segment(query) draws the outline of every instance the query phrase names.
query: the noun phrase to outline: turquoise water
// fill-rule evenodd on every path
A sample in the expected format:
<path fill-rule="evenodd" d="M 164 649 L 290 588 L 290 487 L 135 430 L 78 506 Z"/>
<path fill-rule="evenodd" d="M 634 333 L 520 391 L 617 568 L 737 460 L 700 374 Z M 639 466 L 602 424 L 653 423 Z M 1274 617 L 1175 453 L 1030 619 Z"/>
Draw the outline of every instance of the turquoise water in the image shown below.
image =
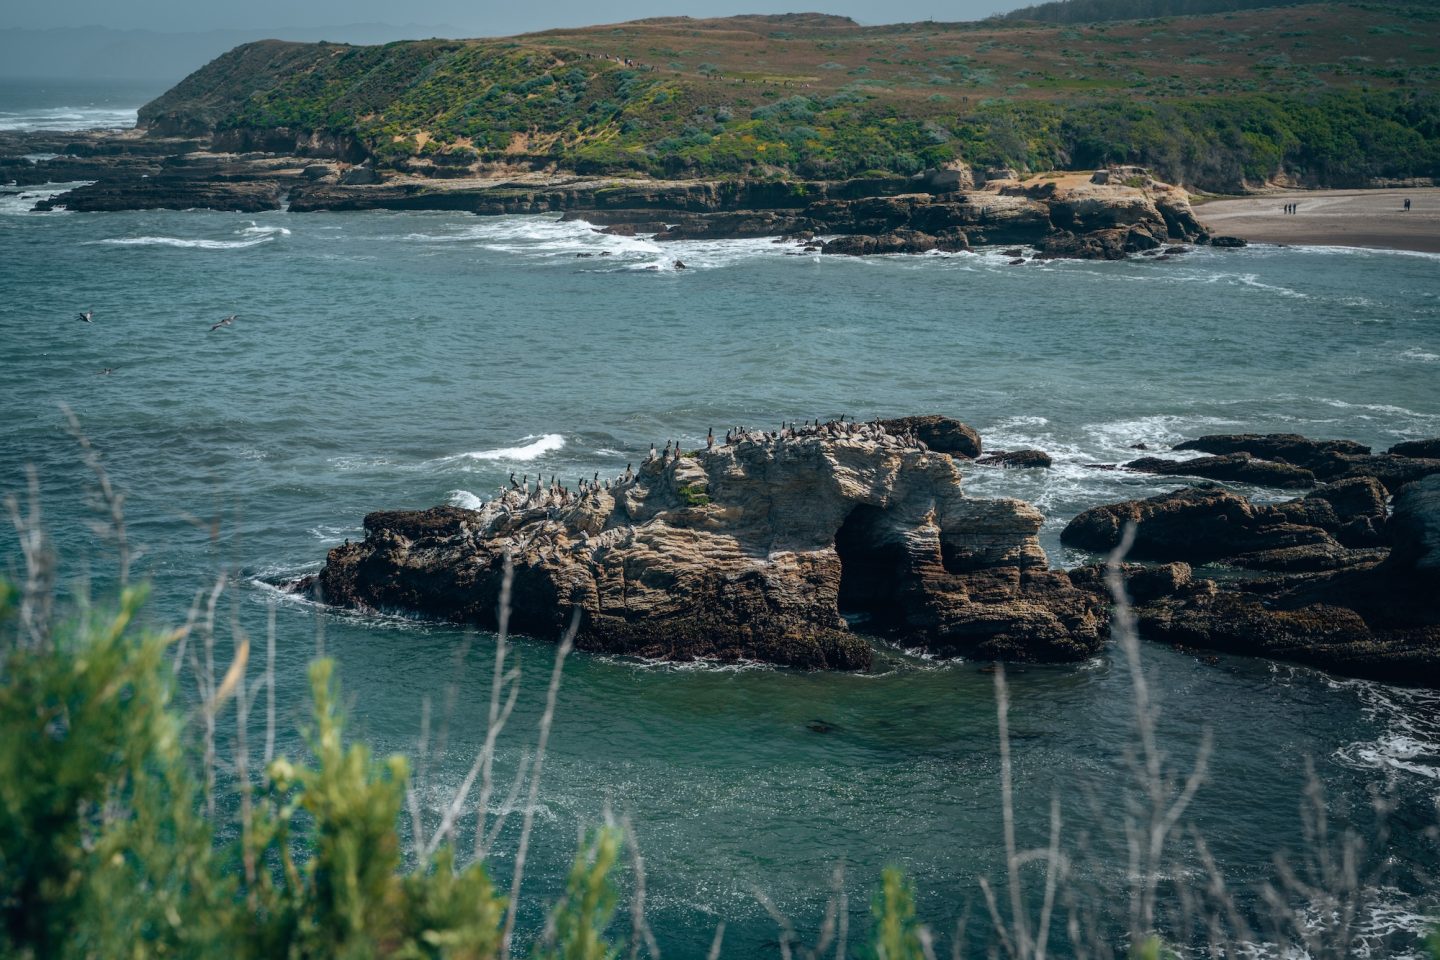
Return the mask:
<path fill-rule="evenodd" d="M 1440 257 L 1312 248 L 1197 251 L 1174 262 L 1066 263 L 1010 268 L 999 254 L 858 260 L 809 256 L 765 240 L 656 245 L 546 218 L 412 213 L 230 215 L 205 212 L 28 215 L 14 196 L 0 198 L 0 493 L 22 489 L 24 464 L 38 468 L 48 521 L 68 569 L 104 589 L 114 562 L 87 527 L 89 482 L 56 405 L 71 405 L 123 490 L 140 571 L 154 582 L 151 618 L 175 623 L 221 567 L 233 576 L 221 608 L 256 636 L 277 608 L 283 741 L 294 750 L 304 702 L 303 668 L 318 642 L 338 657 L 354 728 L 382 750 L 413 749 L 424 697 L 441 713 L 448 683 L 458 692 L 427 808 L 434 814 L 463 775 L 482 733 L 490 639 L 441 625 L 315 609 L 270 585 L 310 571 L 374 509 L 474 503 L 515 471 L 568 477 L 620 471 L 656 441 L 701 442 L 708 428 L 806 418 L 946 412 L 976 425 L 992 448 L 1039 446 L 1057 458 L 1053 471 L 963 469 L 972 495 L 1025 497 L 1046 512 L 1045 544 L 1056 564 L 1082 562 L 1058 544 L 1058 529 L 1085 506 L 1172 489 L 1174 482 L 1089 469 L 1199 433 L 1285 430 L 1385 445 L 1440 432 Z M 727 956 L 775 953 L 776 929 L 754 896 L 759 888 L 809 937 L 819 926 L 835 864 L 844 864 L 856 930 L 882 866 L 899 863 L 917 879 L 922 917 L 947 932 L 969 901 L 980 918 L 978 875 L 1000 880 L 1001 818 L 992 680 L 973 664 L 933 662 L 886 649 L 869 676 L 807 674 L 752 667 L 653 664 L 576 654 L 565 672 L 526 892 L 552 899 L 581 827 L 609 810 L 632 820 L 646 856 L 651 920 L 668 957 L 704 957 L 717 921 L 727 921 Z M 1440 790 L 1440 697 L 1258 660 L 1204 660 L 1148 645 L 1145 660 L 1163 709 L 1161 743 L 1183 766 L 1209 730 L 1216 749 L 1192 817 L 1238 889 L 1269 877 L 1271 853 L 1301 844 L 1299 808 L 1307 758 L 1314 759 L 1336 822 L 1371 829 L 1367 790 L 1383 786 L 1398 803 L 1387 851 L 1396 868 L 1371 917 L 1377 930 L 1415 929 L 1434 901 L 1418 893 Z M 1043 843 L 1052 794 L 1061 800 L 1082 883 L 1113 892 L 1125 874 L 1120 826 L 1132 740 L 1128 674 L 1119 655 L 1012 675 L 1014 742 L 1021 842 Z M 526 691 L 501 752 L 504 777 L 533 738 L 552 648 L 522 641 Z M 514 830 L 506 829 L 494 868 L 508 878 Z M 234 328 L 208 333 L 210 323 L 233 312 Z"/>

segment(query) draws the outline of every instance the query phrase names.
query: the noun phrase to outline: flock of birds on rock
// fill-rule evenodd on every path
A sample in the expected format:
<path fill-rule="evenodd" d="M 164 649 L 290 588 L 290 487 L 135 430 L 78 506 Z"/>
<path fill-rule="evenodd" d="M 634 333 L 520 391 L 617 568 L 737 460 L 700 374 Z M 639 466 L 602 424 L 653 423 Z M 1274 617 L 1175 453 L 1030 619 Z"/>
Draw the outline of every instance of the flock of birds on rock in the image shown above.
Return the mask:
<path fill-rule="evenodd" d="M 721 447 L 751 444 L 781 447 L 787 442 L 813 438 L 832 439 L 856 439 L 890 447 L 928 451 L 928 447 L 912 429 L 890 432 L 880 421 L 858 422 L 844 416 L 825 422 L 816 419 L 807 423 L 783 422 L 777 430 L 761 430 L 738 426 L 726 431 L 723 441 L 717 440 L 713 428 L 708 431 L 703 453 Z M 542 474 L 537 474 L 533 486 L 528 473 L 518 480 L 513 471 L 494 499 L 483 504 L 480 509 L 498 514 L 542 510 L 553 518 L 559 509 L 588 502 L 598 502 L 602 493 L 617 494 L 639 482 L 633 463 L 613 479 L 602 478 L 597 470 L 590 478 L 580 478 L 573 489 L 559 482 L 553 473 L 547 485 Z M 685 456 L 678 440 L 670 440 L 661 451 L 652 443 L 642 468 L 657 464 L 652 469 L 662 469 Z"/>

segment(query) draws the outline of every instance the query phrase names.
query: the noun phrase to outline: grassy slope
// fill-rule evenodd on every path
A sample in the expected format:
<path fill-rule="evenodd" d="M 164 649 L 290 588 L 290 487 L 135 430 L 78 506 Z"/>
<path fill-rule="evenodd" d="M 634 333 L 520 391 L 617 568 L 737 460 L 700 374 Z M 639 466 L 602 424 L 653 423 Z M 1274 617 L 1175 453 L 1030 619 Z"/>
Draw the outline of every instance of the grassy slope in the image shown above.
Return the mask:
<path fill-rule="evenodd" d="M 1073 26 L 988 21 L 859 27 L 844 18 L 807 15 L 699 20 L 667 18 L 482 41 L 413 41 L 370 47 L 266 43 L 237 48 L 144 109 L 142 121 L 170 114 L 193 126 L 286 128 L 354 134 L 376 155 L 393 160 L 419 155 L 444 163 L 507 159 L 550 162 L 581 171 L 632 170 L 649 173 L 854 175 L 871 169 L 907 173 L 954 158 L 1029 168 L 1128 161 L 1149 163 L 1174 179 L 1219 189 L 1284 170 L 1317 183 L 1346 184 L 1374 176 L 1434 176 L 1440 167 L 1440 7 L 1401 3 L 1310 4 L 1204 16 Z M 634 68 L 604 57 L 635 60 Z"/>

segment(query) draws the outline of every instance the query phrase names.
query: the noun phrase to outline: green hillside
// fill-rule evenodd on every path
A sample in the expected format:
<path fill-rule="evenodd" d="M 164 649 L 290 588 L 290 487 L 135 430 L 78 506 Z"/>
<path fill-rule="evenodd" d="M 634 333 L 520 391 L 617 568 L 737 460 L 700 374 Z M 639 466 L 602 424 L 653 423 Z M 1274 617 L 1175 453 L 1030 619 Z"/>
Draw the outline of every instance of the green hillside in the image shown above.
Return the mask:
<path fill-rule="evenodd" d="M 667 18 L 494 40 L 429 40 L 366 47 L 269 41 L 242 46 L 207 65 L 141 111 L 141 123 L 164 132 L 217 132 L 236 142 L 344 142 L 379 162 L 453 176 L 478 163 L 676 176 L 783 175 L 842 177 L 877 171 L 906 174 L 951 161 L 1034 170 L 1128 162 L 1147 164 L 1168 178 L 1204 188 L 1230 189 L 1283 172 L 1302 182 L 1341 186 L 1384 177 L 1440 176 L 1440 9 L 1433 3 L 1298 4 L 1209 15 L 1072 26 L 1002 21 L 859 26 L 848 19 L 815 14 L 702 20 Z"/>

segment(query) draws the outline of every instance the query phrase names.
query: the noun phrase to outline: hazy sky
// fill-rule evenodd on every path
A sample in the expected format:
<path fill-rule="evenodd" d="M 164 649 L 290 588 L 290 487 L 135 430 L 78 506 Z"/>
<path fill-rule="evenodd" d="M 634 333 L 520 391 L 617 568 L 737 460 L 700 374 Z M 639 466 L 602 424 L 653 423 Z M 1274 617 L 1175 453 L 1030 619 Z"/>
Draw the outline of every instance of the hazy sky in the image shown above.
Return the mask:
<path fill-rule="evenodd" d="M 238 3 L 221 0 L 50 0 L 44 3 L 14 3 L 2 18 L 6 26 L 22 28 L 80 27 L 90 26 L 184 32 L 229 28 L 270 30 L 361 23 L 440 25 L 471 36 L 499 35 L 564 26 L 575 26 L 657 16 L 721 16 L 742 13 L 776 13 L 807 10 L 846 15 L 867 24 L 917 20 L 969 20 L 1026 4 L 1032 0 L 827 0 L 633 0 L 605 3 L 588 0 L 548 0 L 539 3 L 520 0 L 426 0 L 422 3 L 398 4 L 393 0 L 244 0 Z"/>

